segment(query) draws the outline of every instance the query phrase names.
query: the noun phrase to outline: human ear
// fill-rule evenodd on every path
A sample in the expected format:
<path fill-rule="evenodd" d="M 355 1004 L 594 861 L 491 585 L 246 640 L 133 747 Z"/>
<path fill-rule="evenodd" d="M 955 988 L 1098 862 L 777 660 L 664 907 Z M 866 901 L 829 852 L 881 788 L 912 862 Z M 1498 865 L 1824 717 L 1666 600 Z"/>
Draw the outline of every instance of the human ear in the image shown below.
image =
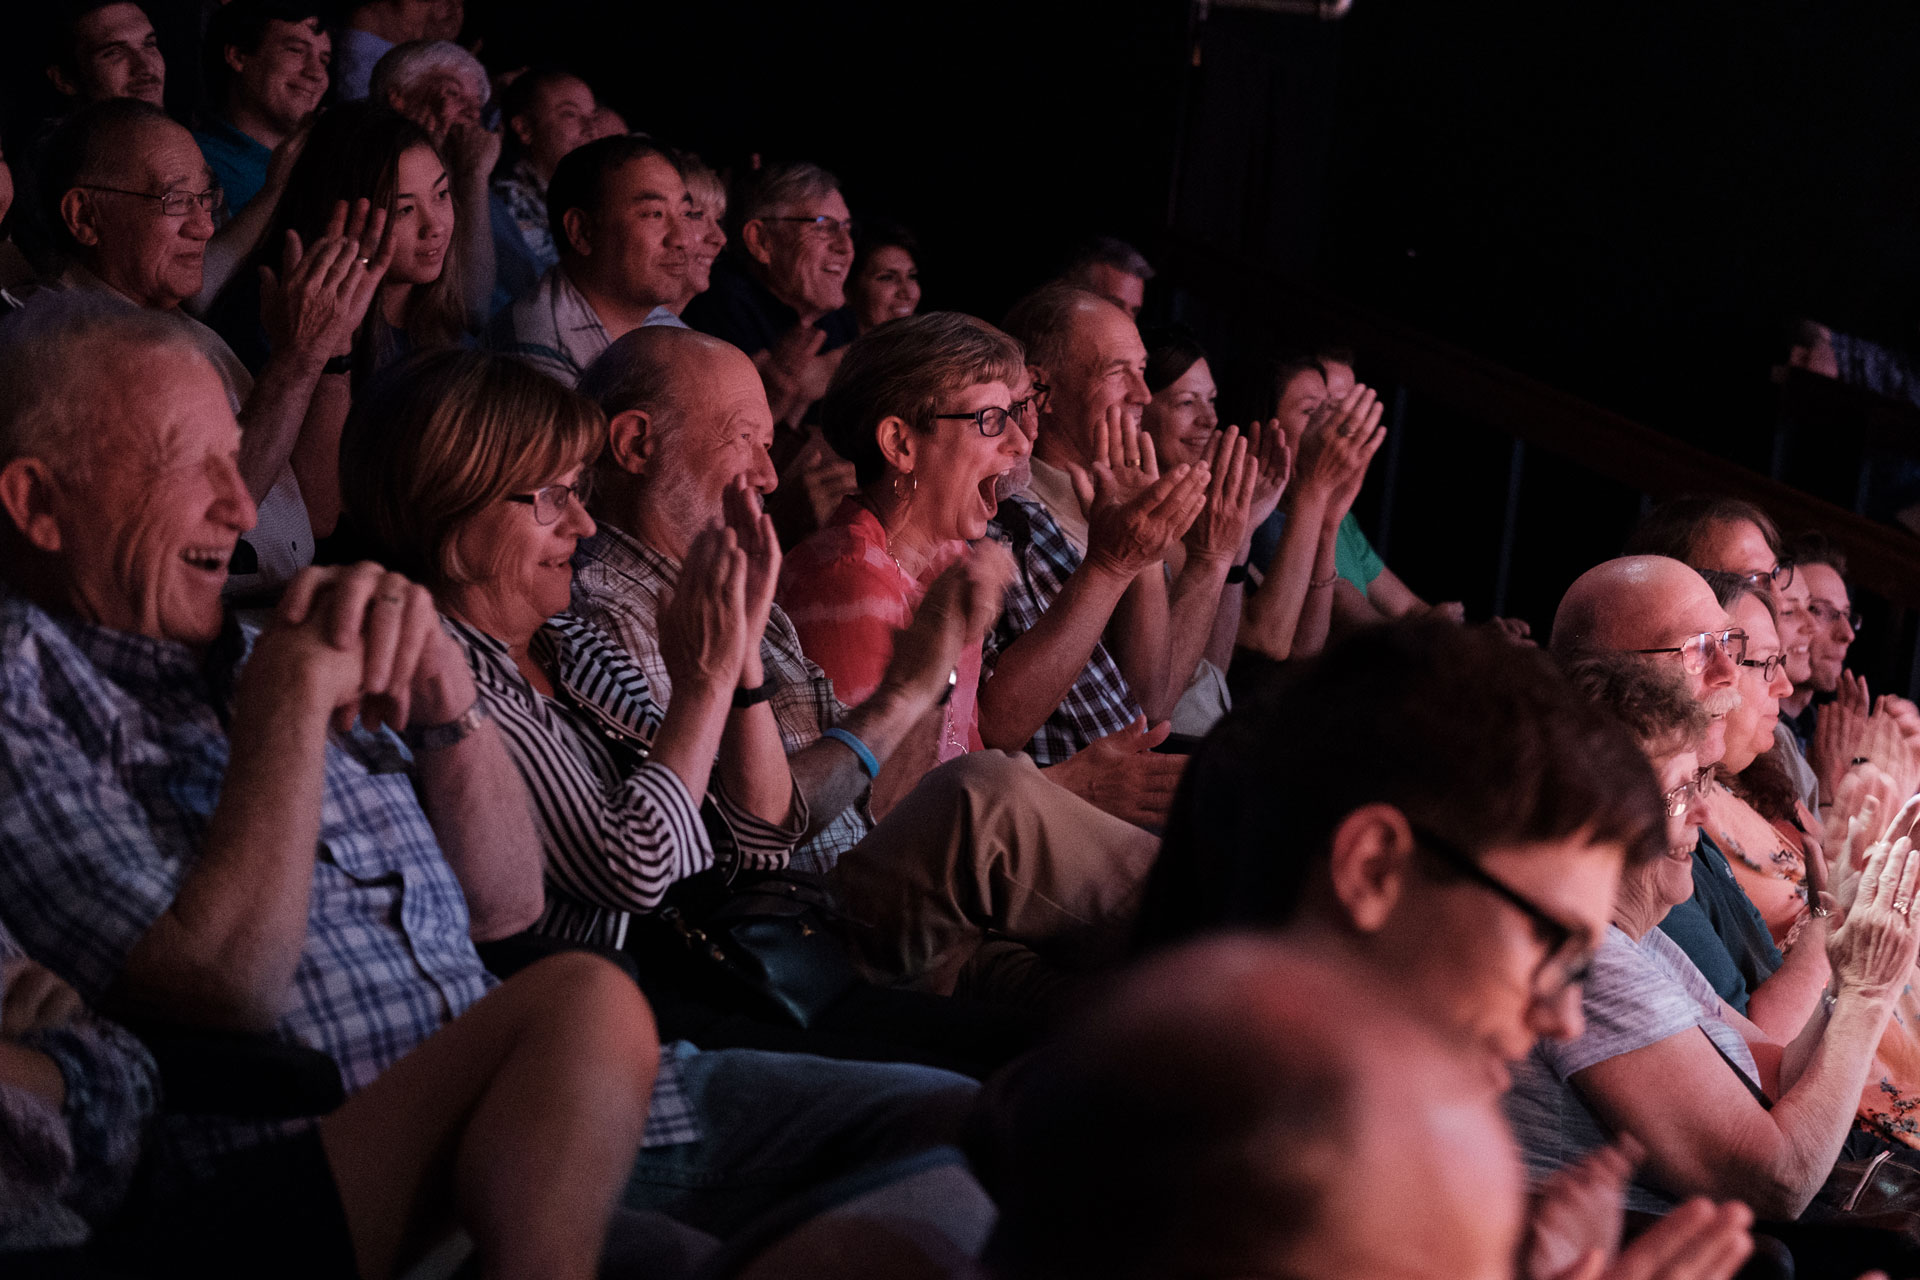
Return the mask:
<path fill-rule="evenodd" d="M 904 419 L 897 416 L 888 416 L 876 428 L 876 437 L 883 458 L 894 470 L 910 475 L 914 467 L 914 434 Z"/>
<path fill-rule="evenodd" d="M 633 409 L 614 415 L 609 424 L 609 457 L 622 471 L 635 475 L 643 475 L 655 449 L 655 439 L 649 415 L 643 410 Z"/>
<path fill-rule="evenodd" d="M 741 228 L 741 243 L 751 257 L 763 267 L 770 265 L 772 254 L 765 223 L 758 219 L 747 221 Z"/>
<path fill-rule="evenodd" d="M 65 97 L 78 98 L 82 95 L 79 85 L 69 78 L 63 69 L 57 65 L 50 65 L 44 69 L 47 78 L 56 91 Z"/>
<path fill-rule="evenodd" d="M 585 210 L 575 208 L 566 210 L 562 217 L 562 228 L 569 246 L 577 253 L 583 256 L 591 256 L 591 220 Z"/>
<path fill-rule="evenodd" d="M 532 124 L 525 115 L 515 117 L 505 122 L 522 147 L 528 147 L 532 144 L 534 132 Z"/>
<path fill-rule="evenodd" d="M 56 486 L 51 472 L 41 460 L 34 458 L 16 458 L 0 469 L 0 507 L 4 507 L 13 524 L 34 548 L 48 554 L 58 553 L 63 548 L 60 528 L 54 512 Z"/>
<path fill-rule="evenodd" d="M 100 244 L 100 235 L 93 221 L 93 204 L 82 188 L 74 187 L 63 194 L 58 207 L 63 222 L 69 234 L 82 246 L 91 247 Z"/>
<path fill-rule="evenodd" d="M 243 73 L 246 60 L 246 57 L 236 45 L 225 45 L 222 51 L 223 60 L 230 70 L 238 74 Z"/>
<path fill-rule="evenodd" d="M 1342 819 L 1332 834 L 1330 872 L 1334 896 L 1351 924 L 1365 934 L 1380 931 L 1403 895 L 1415 844 L 1410 823 L 1395 806 L 1374 803 L 1355 810 Z"/>

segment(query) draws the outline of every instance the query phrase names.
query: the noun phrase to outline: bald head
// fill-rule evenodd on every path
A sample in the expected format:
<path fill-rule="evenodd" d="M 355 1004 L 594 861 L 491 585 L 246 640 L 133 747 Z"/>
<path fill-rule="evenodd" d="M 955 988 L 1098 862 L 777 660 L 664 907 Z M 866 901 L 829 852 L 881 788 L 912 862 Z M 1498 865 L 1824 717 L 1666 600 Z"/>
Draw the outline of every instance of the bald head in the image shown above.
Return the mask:
<path fill-rule="evenodd" d="M 1514 1155 L 1491 1086 L 1357 970 L 1265 937 L 1218 938 L 1163 955 L 1134 974 L 1113 997 L 1008 1083 L 985 1173 L 1004 1213 L 988 1255 L 1000 1275 L 1073 1277 L 1275 1273 L 1307 1277 L 1505 1276 L 1518 1230 L 1521 1188 Z M 1420 1208 L 1383 1219 L 1381 1203 Z M 1396 1098 L 1390 1115 L 1377 1104 L 1388 1091 Z"/>
<path fill-rule="evenodd" d="M 773 437 L 773 422 L 760 375 L 750 359 L 734 345 L 683 327 L 656 325 L 633 330 L 609 346 L 580 379 L 579 392 L 600 404 L 609 419 L 609 446 L 601 455 L 596 515 L 673 559 L 683 558 L 693 533 L 722 517 L 724 491 L 739 476 L 762 495 L 772 491 L 778 480 L 768 452 Z"/>
<path fill-rule="evenodd" d="M 1726 615 L 1700 574 L 1679 561 L 1662 556 L 1631 556 L 1608 561 L 1582 574 L 1567 591 L 1555 613 L 1550 642 L 1552 652 L 1563 659 L 1583 652 L 1618 651 L 1667 646 L 1691 635 L 1726 627 Z"/>

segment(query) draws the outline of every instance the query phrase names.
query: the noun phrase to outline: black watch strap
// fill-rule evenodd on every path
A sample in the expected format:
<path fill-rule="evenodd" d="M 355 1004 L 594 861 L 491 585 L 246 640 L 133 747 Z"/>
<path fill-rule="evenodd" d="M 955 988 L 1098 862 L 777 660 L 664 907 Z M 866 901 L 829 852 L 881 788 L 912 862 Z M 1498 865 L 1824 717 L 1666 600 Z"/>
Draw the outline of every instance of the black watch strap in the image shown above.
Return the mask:
<path fill-rule="evenodd" d="M 1227 585 L 1245 584 L 1251 581 L 1248 562 L 1243 562 L 1232 565 L 1227 574 L 1225 580 Z"/>
<path fill-rule="evenodd" d="M 732 696 L 732 706 L 736 709 L 745 709 L 770 700 L 775 690 L 775 682 L 769 676 L 757 687 L 748 689 L 736 688 Z"/>
<path fill-rule="evenodd" d="M 329 358 L 323 365 L 322 371 L 323 375 L 347 375 L 351 373 L 353 365 L 352 355 L 337 355 Z"/>

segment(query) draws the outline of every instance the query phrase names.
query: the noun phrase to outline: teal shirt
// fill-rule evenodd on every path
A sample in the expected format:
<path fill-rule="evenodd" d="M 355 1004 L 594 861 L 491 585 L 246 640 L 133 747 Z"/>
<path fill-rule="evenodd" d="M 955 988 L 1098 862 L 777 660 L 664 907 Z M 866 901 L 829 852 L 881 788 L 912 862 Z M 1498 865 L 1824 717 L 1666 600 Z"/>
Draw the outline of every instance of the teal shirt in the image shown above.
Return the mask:
<path fill-rule="evenodd" d="M 1364 595 L 1386 567 L 1350 511 L 1338 528 L 1336 538 L 1336 572 Z M 1285 526 L 1286 512 L 1277 510 L 1255 533 L 1249 559 L 1265 573 L 1269 570 Z"/>

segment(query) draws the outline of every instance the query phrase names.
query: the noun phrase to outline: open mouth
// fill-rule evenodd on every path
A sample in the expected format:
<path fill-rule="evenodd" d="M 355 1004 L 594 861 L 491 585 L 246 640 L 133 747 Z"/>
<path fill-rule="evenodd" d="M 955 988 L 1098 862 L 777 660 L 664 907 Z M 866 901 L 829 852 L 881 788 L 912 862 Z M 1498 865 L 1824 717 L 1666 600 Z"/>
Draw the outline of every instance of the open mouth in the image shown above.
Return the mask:
<path fill-rule="evenodd" d="M 976 487 L 983 507 L 990 517 L 997 513 L 998 505 L 1005 493 L 1010 492 L 1009 481 L 1011 469 L 983 477 Z"/>
<path fill-rule="evenodd" d="M 203 572 L 225 576 L 233 548 L 229 546 L 220 547 L 200 546 L 184 548 L 180 554 L 181 559 L 192 568 Z"/>

